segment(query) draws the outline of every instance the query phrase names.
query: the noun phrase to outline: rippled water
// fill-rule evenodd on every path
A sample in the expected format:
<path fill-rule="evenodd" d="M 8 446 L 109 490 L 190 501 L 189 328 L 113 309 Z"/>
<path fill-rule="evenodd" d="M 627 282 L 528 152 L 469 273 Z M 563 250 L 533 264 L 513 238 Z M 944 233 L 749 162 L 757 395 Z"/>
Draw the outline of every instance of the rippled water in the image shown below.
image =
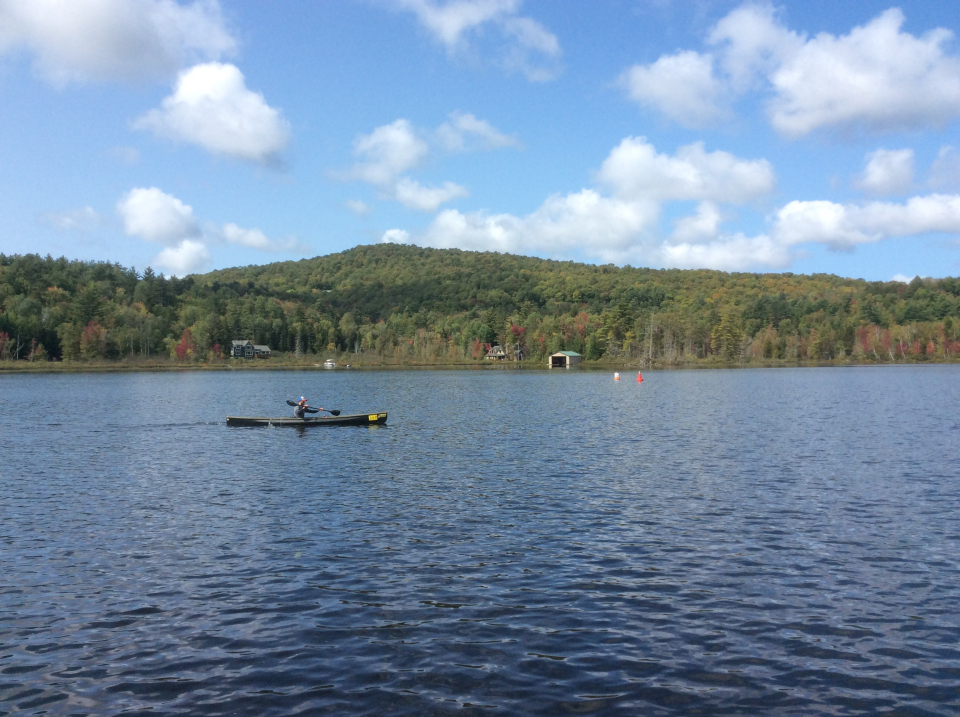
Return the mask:
<path fill-rule="evenodd" d="M 608 373 L 507 371 L 407 372 L 274 372 L 0 376 L 0 714 L 490 714 L 958 714 L 960 704 L 960 366 L 651 372 L 641 386 Z M 347 412 L 390 411 L 388 426 L 305 430 L 226 428 L 224 415 L 287 415 L 283 399 L 300 395 Z"/>

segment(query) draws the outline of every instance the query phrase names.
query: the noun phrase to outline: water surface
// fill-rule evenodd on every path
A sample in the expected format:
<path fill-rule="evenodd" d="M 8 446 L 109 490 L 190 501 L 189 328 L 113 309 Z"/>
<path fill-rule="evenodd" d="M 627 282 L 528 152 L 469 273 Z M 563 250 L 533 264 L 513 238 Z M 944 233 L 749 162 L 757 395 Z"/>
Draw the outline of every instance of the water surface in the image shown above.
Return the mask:
<path fill-rule="evenodd" d="M 285 715 L 289 714 L 432 715 L 504 714 L 705 715 L 742 714 L 958 714 L 960 704 L 960 366 L 655 372 L 614 383 L 610 373 L 506 371 L 380 372 L 337 371 L 0 376 L 0 714 Z M 316 404 L 349 412 L 390 411 L 388 426 L 307 430 L 226 428 L 224 415 L 287 415 L 285 400 L 302 394 Z"/>

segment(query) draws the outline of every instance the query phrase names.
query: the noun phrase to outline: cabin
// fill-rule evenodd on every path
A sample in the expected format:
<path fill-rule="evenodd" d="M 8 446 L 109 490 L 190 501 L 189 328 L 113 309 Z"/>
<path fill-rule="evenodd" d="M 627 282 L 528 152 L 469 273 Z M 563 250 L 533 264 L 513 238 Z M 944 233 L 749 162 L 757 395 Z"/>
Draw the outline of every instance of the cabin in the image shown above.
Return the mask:
<path fill-rule="evenodd" d="M 507 352 L 499 345 L 493 345 L 484 357 L 487 360 L 501 361 L 507 359 Z"/>
<path fill-rule="evenodd" d="M 582 360 L 582 355 L 573 351 L 561 351 L 548 356 L 548 368 L 569 368 L 574 365 L 579 364 Z"/>
<path fill-rule="evenodd" d="M 231 347 L 231 357 L 248 359 L 259 358 L 269 358 L 271 354 L 271 349 L 266 345 L 255 345 L 249 340 L 233 340 Z"/>

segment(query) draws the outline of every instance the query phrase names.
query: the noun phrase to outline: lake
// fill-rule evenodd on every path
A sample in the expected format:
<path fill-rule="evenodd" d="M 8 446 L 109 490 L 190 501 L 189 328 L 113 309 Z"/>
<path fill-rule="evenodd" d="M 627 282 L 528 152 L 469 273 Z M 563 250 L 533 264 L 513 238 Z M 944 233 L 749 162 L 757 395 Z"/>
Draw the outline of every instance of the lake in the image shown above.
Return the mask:
<path fill-rule="evenodd" d="M 613 382 L 611 371 L 268 371 L 0 376 L 0 714 L 289 715 L 601 714 L 606 715 L 849 714 L 946 715 L 960 712 L 960 366 L 661 371 Z M 354 413 L 390 411 L 387 426 L 309 429 L 225 427 L 225 415 L 291 415 L 283 400 L 303 394 L 314 404 Z"/>

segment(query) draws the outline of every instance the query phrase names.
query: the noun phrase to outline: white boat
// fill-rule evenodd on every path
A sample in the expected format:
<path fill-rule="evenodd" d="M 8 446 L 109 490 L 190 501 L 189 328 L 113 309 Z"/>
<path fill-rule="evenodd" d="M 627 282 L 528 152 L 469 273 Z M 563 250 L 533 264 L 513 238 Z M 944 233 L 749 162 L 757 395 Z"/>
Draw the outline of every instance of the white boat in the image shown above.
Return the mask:
<path fill-rule="evenodd" d="M 323 364 L 323 368 L 328 369 L 332 369 L 336 368 L 336 363 L 331 359 L 327 359 Z"/>

